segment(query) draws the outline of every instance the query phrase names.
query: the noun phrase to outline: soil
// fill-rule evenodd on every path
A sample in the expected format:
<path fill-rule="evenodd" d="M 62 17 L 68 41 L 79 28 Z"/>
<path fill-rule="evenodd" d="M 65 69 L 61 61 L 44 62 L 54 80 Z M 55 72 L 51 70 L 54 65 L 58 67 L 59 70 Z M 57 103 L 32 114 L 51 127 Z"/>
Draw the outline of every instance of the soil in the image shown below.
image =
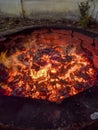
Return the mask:
<path fill-rule="evenodd" d="M 40 19 L 42 20 L 38 19 L 37 20 L 33 19 L 25 18 L 25 19 L 18 17 L 8 17 L 0 16 L 0 32 L 1 32 L 12 29 L 16 29 L 22 27 L 34 25 L 51 25 L 49 24 L 54 25 L 63 25 L 75 27 L 80 28 L 85 28 L 79 25 L 79 21 L 74 21 L 66 19 L 57 20 L 53 19 Z M 98 33 L 98 22 L 94 21 L 96 20 L 92 20 L 88 23 L 90 24 L 84 29 L 91 31 L 91 32 L 95 32 Z"/>

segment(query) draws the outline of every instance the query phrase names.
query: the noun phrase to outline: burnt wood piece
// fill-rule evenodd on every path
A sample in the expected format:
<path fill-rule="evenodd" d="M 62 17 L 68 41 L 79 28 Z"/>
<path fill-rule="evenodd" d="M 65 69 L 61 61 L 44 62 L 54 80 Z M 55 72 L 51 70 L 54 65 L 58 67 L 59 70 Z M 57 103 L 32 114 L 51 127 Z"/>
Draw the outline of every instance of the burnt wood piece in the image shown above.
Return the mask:
<path fill-rule="evenodd" d="M 15 97 L 0 96 L 0 124 L 11 127 L 19 128 L 24 129 L 29 129 L 29 128 L 34 130 L 39 129 L 54 129 L 60 128 L 68 130 L 76 130 L 84 128 L 88 126 L 97 121 L 98 121 L 98 119 L 92 120 L 91 118 L 91 114 L 95 112 L 98 112 L 98 86 L 95 86 L 79 94 L 72 97 L 66 99 L 60 104 L 51 103 L 47 101 L 44 101 L 31 99 Z"/>

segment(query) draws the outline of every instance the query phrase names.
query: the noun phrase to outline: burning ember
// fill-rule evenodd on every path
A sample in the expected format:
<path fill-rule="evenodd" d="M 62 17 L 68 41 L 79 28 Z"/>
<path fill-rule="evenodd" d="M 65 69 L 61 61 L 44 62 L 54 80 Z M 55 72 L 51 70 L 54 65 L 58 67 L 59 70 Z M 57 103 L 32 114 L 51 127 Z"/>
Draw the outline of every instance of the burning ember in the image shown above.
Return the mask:
<path fill-rule="evenodd" d="M 66 40 L 60 42 L 59 40 L 59 44 L 54 42 L 56 38 L 60 37 L 61 35 L 61 34 L 55 32 L 55 31 L 48 33 L 44 30 L 42 31 L 36 31 L 30 34 L 27 38 L 29 40 L 25 40 L 20 43 L 23 43 L 17 46 L 21 46 L 20 48 L 14 47 L 14 50 L 13 47 L 12 47 L 4 52 L 1 52 L 0 57 L 0 94 L 6 95 L 11 96 L 9 95 L 18 96 L 29 97 L 39 99 L 48 100 L 52 102 L 57 102 L 61 101 L 65 98 L 76 94 L 94 85 L 96 78 L 95 70 L 92 59 L 91 59 L 89 55 L 89 50 L 87 54 L 87 49 L 84 48 L 79 45 L 81 44 L 71 43 L 66 43 Z M 18 36 L 14 38 L 14 42 L 18 38 L 19 40 Z M 62 34 L 65 33 L 63 29 Z M 65 35 L 62 35 L 63 39 Z M 22 38 L 26 39 L 25 37 Z M 13 43 L 13 41 L 10 42 Z"/>

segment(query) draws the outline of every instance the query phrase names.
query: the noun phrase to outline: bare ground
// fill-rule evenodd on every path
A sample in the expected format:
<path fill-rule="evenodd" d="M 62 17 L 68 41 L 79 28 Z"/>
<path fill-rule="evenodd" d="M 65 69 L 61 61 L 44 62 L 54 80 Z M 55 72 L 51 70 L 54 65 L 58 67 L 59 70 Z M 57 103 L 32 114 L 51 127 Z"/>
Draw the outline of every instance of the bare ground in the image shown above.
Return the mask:
<path fill-rule="evenodd" d="M 62 25 L 75 27 L 79 28 L 83 28 L 83 27 L 79 25 L 79 21 L 74 21 L 63 18 L 65 19 L 61 19 L 59 20 L 53 19 L 35 19 L 37 20 L 33 19 L 25 18 L 25 19 L 17 17 L 6 17 L 0 16 L 0 32 L 7 31 L 11 29 L 16 29 L 22 27 L 33 25 L 51 25 L 49 24 L 54 25 Z M 98 33 L 98 22 L 97 22 L 94 20 L 90 21 L 90 22 L 87 28 L 84 29 L 88 30 L 89 30 L 89 31 Z"/>

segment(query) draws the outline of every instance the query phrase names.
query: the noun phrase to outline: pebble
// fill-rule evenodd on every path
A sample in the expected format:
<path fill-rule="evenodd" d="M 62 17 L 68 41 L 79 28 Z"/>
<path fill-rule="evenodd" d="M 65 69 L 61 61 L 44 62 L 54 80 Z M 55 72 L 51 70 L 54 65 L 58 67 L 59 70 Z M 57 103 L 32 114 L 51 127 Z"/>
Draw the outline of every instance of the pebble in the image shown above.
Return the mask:
<path fill-rule="evenodd" d="M 98 119 L 98 112 L 95 112 L 91 114 L 90 117 L 93 121 L 94 120 Z"/>

